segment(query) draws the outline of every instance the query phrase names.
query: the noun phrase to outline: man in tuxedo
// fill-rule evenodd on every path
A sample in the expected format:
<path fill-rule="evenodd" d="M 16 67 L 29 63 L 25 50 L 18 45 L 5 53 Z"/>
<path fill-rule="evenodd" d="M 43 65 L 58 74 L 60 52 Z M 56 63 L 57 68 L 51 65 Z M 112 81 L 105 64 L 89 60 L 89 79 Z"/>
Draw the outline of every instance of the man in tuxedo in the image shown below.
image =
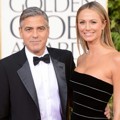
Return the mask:
<path fill-rule="evenodd" d="M 73 59 L 72 53 L 70 51 L 51 48 L 46 47 L 46 43 L 49 35 L 49 22 L 48 17 L 45 12 L 40 9 L 36 7 L 32 7 L 25 9 L 22 13 L 20 17 L 20 25 L 19 29 L 20 35 L 23 40 L 25 46 L 22 50 L 5 58 L 0 61 L 0 120 L 67 120 L 68 104 L 69 104 L 68 99 L 69 94 L 68 91 L 70 91 L 68 85 L 68 81 L 70 80 L 73 69 L 74 71 L 75 65 Z"/>

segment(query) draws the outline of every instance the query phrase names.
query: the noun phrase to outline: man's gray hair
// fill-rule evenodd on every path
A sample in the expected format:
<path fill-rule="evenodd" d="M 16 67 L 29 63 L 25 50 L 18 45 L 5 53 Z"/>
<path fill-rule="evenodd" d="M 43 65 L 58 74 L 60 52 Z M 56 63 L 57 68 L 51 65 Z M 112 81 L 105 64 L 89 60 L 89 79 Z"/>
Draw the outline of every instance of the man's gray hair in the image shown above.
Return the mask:
<path fill-rule="evenodd" d="M 21 22 L 25 19 L 29 17 L 36 16 L 43 16 L 47 22 L 49 22 L 47 14 L 39 8 L 37 7 L 30 7 L 24 10 L 23 11 L 21 15 L 20 14 L 20 18 L 19 23 L 21 27 Z"/>

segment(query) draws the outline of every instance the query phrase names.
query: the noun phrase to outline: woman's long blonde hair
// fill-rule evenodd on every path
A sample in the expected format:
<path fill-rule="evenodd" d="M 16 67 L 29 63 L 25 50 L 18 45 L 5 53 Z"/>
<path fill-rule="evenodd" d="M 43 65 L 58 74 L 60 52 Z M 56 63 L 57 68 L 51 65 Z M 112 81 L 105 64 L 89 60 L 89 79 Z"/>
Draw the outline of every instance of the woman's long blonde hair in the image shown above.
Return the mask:
<path fill-rule="evenodd" d="M 101 20 L 105 20 L 106 21 L 106 25 L 103 31 L 102 32 L 101 38 L 103 42 L 102 43 L 106 44 L 108 46 L 115 48 L 111 37 L 110 25 L 110 21 L 107 13 L 103 6 L 97 2 L 93 1 L 94 2 L 90 2 L 85 4 L 78 9 L 76 17 L 76 28 L 77 42 L 79 52 L 80 50 L 80 44 L 82 48 L 84 53 L 88 53 L 86 52 L 90 49 L 89 48 L 86 41 L 82 38 L 79 32 L 78 27 L 78 16 L 82 10 L 87 9 L 91 9 L 95 11 L 100 15 L 101 19 Z"/>

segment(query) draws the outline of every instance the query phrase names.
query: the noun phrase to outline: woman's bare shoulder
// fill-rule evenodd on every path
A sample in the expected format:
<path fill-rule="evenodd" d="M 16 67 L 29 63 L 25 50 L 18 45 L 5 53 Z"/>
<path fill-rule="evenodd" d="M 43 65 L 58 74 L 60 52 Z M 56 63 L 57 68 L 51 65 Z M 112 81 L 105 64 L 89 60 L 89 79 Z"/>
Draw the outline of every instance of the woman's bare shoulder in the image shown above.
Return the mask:
<path fill-rule="evenodd" d="M 82 63 L 85 58 L 86 54 L 82 54 L 78 57 L 77 62 L 78 65 L 79 63 L 80 65 L 81 61 Z"/>
<path fill-rule="evenodd" d="M 112 62 L 112 64 L 116 66 L 120 66 L 120 52 L 116 51 L 114 52 L 113 52 L 108 55 L 108 59 Z"/>
<path fill-rule="evenodd" d="M 120 52 L 116 51 L 114 53 L 113 51 L 110 55 L 112 61 L 113 59 L 114 63 L 115 61 L 118 62 L 116 61 L 120 62 Z"/>

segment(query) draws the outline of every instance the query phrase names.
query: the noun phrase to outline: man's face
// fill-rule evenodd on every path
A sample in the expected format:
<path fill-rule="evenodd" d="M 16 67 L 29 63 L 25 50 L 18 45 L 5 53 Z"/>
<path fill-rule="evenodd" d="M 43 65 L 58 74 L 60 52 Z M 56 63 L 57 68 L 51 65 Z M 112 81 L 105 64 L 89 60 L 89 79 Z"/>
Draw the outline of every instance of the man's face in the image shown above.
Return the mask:
<path fill-rule="evenodd" d="M 48 23 L 43 16 L 31 16 L 33 17 L 29 17 L 25 19 L 22 21 L 20 29 L 19 28 L 21 38 L 23 39 L 25 45 L 28 49 L 28 50 L 34 54 L 39 55 L 39 56 L 42 55 L 45 49 L 47 40 L 49 35 L 49 30 Z"/>

